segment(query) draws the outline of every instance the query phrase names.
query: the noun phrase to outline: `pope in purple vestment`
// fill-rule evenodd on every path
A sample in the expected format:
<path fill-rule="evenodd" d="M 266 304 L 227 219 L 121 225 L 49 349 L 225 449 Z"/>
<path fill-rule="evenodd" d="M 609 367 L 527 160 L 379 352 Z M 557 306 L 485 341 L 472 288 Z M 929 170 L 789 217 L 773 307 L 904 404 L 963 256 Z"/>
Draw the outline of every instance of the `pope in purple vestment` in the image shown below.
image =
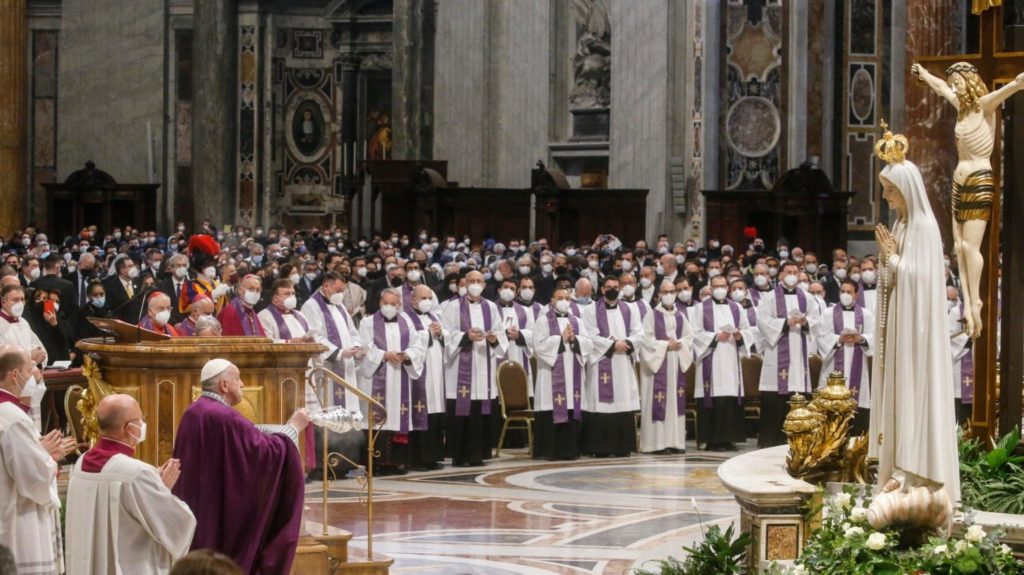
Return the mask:
<path fill-rule="evenodd" d="M 284 574 L 289 572 L 296 550 L 303 508 L 304 486 L 301 458 L 295 441 L 308 422 L 308 414 L 301 408 L 286 425 L 257 427 L 230 406 L 240 401 L 242 384 L 237 367 L 223 359 L 214 359 L 204 366 L 201 378 L 205 392 L 183 413 L 175 443 L 174 457 L 181 461 L 181 476 L 172 492 L 188 504 L 196 517 L 197 525 L 191 549 L 211 549 L 228 555 L 248 574 Z"/>

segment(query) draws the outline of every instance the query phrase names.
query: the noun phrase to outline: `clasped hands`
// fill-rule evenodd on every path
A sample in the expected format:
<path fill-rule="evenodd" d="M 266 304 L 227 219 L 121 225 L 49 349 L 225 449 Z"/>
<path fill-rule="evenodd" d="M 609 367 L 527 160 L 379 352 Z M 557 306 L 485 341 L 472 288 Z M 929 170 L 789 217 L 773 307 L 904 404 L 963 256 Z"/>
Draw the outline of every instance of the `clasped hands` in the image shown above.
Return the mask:
<path fill-rule="evenodd" d="M 478 328 L 473 327 L 468 333 L 469 339 L 474 342 L 479 342 L 485 339 L 489 343 L 494 345 L 497 341 L 497 335 L 493 332 L 486 332 Z"/>
<path fill-rule="evenodd" d="M 574 331 L 571 323 L 568 323 L 562 333 L 562 338 L 563 342 L 571 343 L 575 341 L 575 331 Z"/>
<path fill-rule="evenodd" d="M 717 334 L 716 338 L 718 342 L 723 343 L 733 340 L 737 342 L 742 339 L 742 334 L 738 331 L 730 332 L 722 331 Z"/>
<path fill-rule="evenodd" d="M 399 352 L 389 351 L 384 353 L 384 359 L 390 363 L 397 364 L 401 364 L 406 361 L 408 355 L 404 352 Z"/>
<path fill-rule="evenodd" d="M 40 437 L 40 442 L 44 448 L 54 461 L 60 461 L 75 449 L 77 442 L 76 437 L 64 437 L 59 430 L 54 430 Z"/>

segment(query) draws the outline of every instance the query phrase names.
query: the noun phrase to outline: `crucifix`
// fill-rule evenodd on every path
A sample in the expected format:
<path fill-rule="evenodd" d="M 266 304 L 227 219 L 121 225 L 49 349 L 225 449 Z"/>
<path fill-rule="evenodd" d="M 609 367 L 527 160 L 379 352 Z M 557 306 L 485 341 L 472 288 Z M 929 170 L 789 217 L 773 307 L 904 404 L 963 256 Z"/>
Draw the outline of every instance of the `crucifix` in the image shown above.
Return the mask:
<path fill-rule="evenodd" d="M 1013 292 L 1024 270 L 1013 247 L 1022 236 L 1013 225 L 1003 229 L 1001 225 L 1004 208 L 1007 213 L 1007 221 L 1016 220 L 1022 212 L 1020 193 L 1002 194 L 1001 170 L 1004 159 L 1001 111 L 997 105 L 992 129 L 991 176 L 986 183 L 991 185 L 991 203 L 987 226 L 949 213 L 936 213 L 936 218 L 951 218 L 958 237 L 971 225 L 980 229 L 978 251 L 985 266 L 971 286 L 969 277 L 962 278 L 972 298 L 983 305 L 966 328 L 974 337 L 975 394 L 971 426 L 972 435 L 992 440 L 997 434 L 997 410 L 1001 429 L 1005 432 L 1019 424 L 1021 417 L 1021 381 L 1024 374 L 1024 339 L 1021 335 L 1024 318 L 1021 296 Z M 945 75 L 951 69 L 950 80 L 958 92 L 970 90 L 970 86 L 962 80 L 954 80 L 953 75 L 960 76 L 957 65 L 963 63 L 974 68 L 990 94 L 1013 82 L 1024 69 L 1024 52 L 1004 50 L 1003 7 L 981 7 L 979 53 L 920 57 L 916 59 L 923 68 Z M 998 351 L 1000 262 L 1002 256 L 1003 347 L 1001 393 L 997 393 L 997 355 Z M 960 194 L 968 190 L 971 174 L 961 173 L 953 177 L 961 183 Z M 970 245 L 961 241 L 956 250 L 959 260 L 972 253 Z M 960 144 L 961 165 L 970 145 Z M 935 89 L 940 87 L 922 76 L 928 86 Z M 1014 41 L 1014 49 L 1024 48 L 1024 42 Z M 961 260 L 961 274 L 970 271 L 970 263 L 965 271 Z M 1001 234 L 1007 249 L 1001 250 Z M 972 172 L 969 164 L 965 169 L 959 172 Z M 956 133 L 969 131 L 958 127 Z M 1012 138 L 1007 138 L 1008 145 L 1013 146 Z M 961 110 L 958 121 L 964 118 Z M 915 96 L 908 93 L 908 101 Z"/>

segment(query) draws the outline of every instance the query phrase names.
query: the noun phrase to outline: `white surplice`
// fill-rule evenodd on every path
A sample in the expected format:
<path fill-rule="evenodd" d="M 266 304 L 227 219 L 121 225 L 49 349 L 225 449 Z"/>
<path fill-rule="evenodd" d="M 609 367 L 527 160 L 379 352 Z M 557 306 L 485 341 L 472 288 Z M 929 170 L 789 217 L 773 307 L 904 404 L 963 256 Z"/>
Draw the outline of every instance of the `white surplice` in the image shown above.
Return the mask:
<path fill-rule="evenodd" d="M 516 326 L 519 330 L 521 339 L 517 341 L 509 339 L 509 345 L 506 353 L 498 358 L 499 363 L 506 360 L 513 361 L 522 365 L 529 375 L 527 389 L 528 395 L 532 397 L 534 393 L 534 375 L 530 366 L 530 360 L 534 355 L 532 336 L 532 330 L 534 329 L 535 315 L 532 308 L 523 306 L 517 302 L 513 302 L 509 306 L 497 304 L 498 308 L 501 313 L 507 336 L 508 329 Z M 519 315 L 520 311 L 524 315 L 521 321 Z"/>
<path fill-rule="evenodd" d="M 23 317 L 14 323 L 0 317 L 0 343 L 7 344 L 20 348 L 30 353 L 37 348 L 42 349 L 44 354 L 42 365 L 48 365 L 48 356 L 46 356 L 45 348 L 39 338 L 32 330 L 28 322 Z M 23 389 L 23 397 L 41 397 L 45 391 L 45 382 L 41 380 L 35 380 L 35 386 Z M 41 405 L 33 400 L 29 413 L 36 426 L 37 431 L 42 431 L 42 414 Z"/>
<path fill-rule="evenodd" d="M 384 404 L 387 414 L 387 419 L 382 429 L 386 431 L 401 431 L 401 423 L 403 416 L 407 420 L 409 432 L 413 430 L 412 418 L 413 413 L 411 381 L 420 376 L 424 364 L 425 338 L 418 332 L 410 319 L 403 312 L 397 315 L 395 321 L 385 322 L 385 333 L 386 347 L 380 348 L 374 338 L 376 322 L 384 320 L 382 315 L 378 312 L 364 318 L 360 325 L 360 338 L 364 343 L 367 354 L 359 364 L 359 387 L 363 392 Z M 382 364 L 385 371 L 385 391 L 383 399 L 374 396 L 373 383 L 374 375 Z M 384 356 L 388 351 L 395 352 L 405 351 L 409 363 L 398 365 L 385 361 Z M 406 392 L 408 404 L 406 412 L 402 414 L 402 371 L 407 375 Z M 408 331 L 408 346 L 402 349 L 400 322 L 404 323 Z"/>
<path fill-rule="evenodd" d="M 963 377 L 962 362 L 968 354 L 974 355 L 973 346 L 969 345 L 972 341 L 964 330 L 963 315 L 959 304 L 951 308 L 948 313 L 948 321 L 952 358 L 952 372 L 954 399 L 962 399 L 963 383 Z M 970 386 L 974 386 L 974 378 L 971 374 Z"/>
<path fill-rule="evenodd" d="M 685 411 L 679 413 L 677 406 L 678 394 L 685 393 L 686 379 L 684 374 L 693 362 L 693 331 L 685 313 L 679 312 L 683 322 L 680 350 L 672 351 L 668 349 L 669 339 L 675 339 L 677 331 L 675 306 L 668 310 L 659 305 L 644 317 L 642 324 L 644 335 L 644 343 L 640 349 L 641 426 L 640 433 L 640 452 L 659 451 L 668 448 L 685 449 L 686 432 L 685 425 Z M 664 421 L 653 421 L 654 388 L 655 375 L 662 367 L 666 367 L 667 378 Z M 668 339 L 657 339 L 655 331 L 655 314 L 664 317 L 665 333 Z"/>
<path fill-rule="evenodd" d="M 821 305 L 818 299 L 808 293 L 803 292 L 806 302 L 807 331 L 800 326 L 793 328 L 784 333 L 790 313 L 799 313 L 798 287 L 791 293 L 784 293 L 786 313 L 779 317 L 776 306 L 776 291 L 763 294 L 757 310 L 759 331 L 761 336 L 763 364 L 760 377 L 759 388 L 760 392 L 778 392 L 779 368 L 779 343 L 783 337 L 788 338 L 789 348 L 789 364 L 787 376 L 788 392 L 809 394 L 811 390 L 810 374 L 807 368 L 809 356 L 815 352 L 816 348 L 814 337 L 816 326 L 821 317 Z M 801 333 L 806 335 L 806 351 L 803 347 Z"/>
<path fill-rule="evenodd" d="M 442 325 L 440 336 L 436 336 L 428 329 L 435 321 L 440 325 L 440 318 L 436 312 L 430 312 L 425 314 L 415 311 L 416 316 L 421 322 L 424 329 L 419 333 L 426 346 L 422 374 L 426 374 L 425 384 L 427 399 L 427 414 L 446 413 L 445 395 L 445 367 L 444 363 L 445 343 L 449 335 Z"/>
<path fill-rule="evenodd" d="M 850 379 L 852 371 L 855 346 L 839 344 L 839 339 L 843 330 L 856 330 L 855 313 L 853 309 L 843 311 L 843 324 L 840 332 L 835 332 L 833 317 L 834 307 L 829 309 L 817 325 L 815 339 L 823 364 L 817 387 L 824 387 L 827 383 L 828 377 L 835 369 L 836 353 L 844 353 L 843 360 L 844 374 L 848 386 L 852 383 Z M 858 331 L 865 339 L 865 344 L 857 344 L 862 347 L 861 374 L 858 402 L 858 407 L 870 410 L 870 371 L 867 358 L 873 354 L 875 316 L 867 309 L 863 309 L 863 329 Z"/>
<path fill-rule="evenodd" d="M 0 544 L 12 550 L 18 573 L 45 575 L 63 572 L 63 554 L 59 528 L 59 512 L 61 503 L 58 495 L 56 478 L 58 466 L 39 441 L 39 433 L 30 417 L 12 403 L 2 403 L 0 407 L 0 484 Z"/>
<path fill-rule="evenodd" d="M 575 353 L 571 345 L 562 346 L 562 333 L 569 324 L 569 316 L 556 314 L 557 333 L 551 333 L 548 316 L 546 313 L 537 318 L 533 326 L 532 341 L 535 356 L 537 360 L 536 391 L 534 398 L 534 410 L 539 411 L 553 411 L 555 399 L 553 392 L 553 370 L 560 354 L 563 359 L 562 366 L 566 388 L 564 397 L 570 411 L 574 407 L 574 396 L 578 391 L 581 395 L 581 411 L 584 397 L 583 383 L 586 371 L 586 358 L 592 353 L 593 347 L 586 325 L 582 322 L 578 322 L 579 331 L 576 335 L 580 353 Z M 573 363 L 579 364 L 580 376 L 579 390 L 573 379 Z"/>
<path fill-rule="evenodd" d="M 287 313 L 281 312 L 283 321 L 289 332 L 289 337 L 285 339 L 268 307 L 257 314 L 257 318 L 264 330 L 266 336 L 276 343 L 286 343 L 288 339 L 298 338 L 306 335 L 307 330 L 297 317 L 300 312 L 294 311 Z M 323 411 L 316 391 L 311 384 L 307 381 L 304 387 L 305 401 L 305 407 L 312 415 Z"/>
<path fill-rule="evenodd" d="M 490 310 L 491 323 L 490 327 L 497 337 L 497 345 L 490 345 L 486 338 L 472 343 L 465 351 L 461 346 L 463 339 L 469 333 L 462 331 L 461 320 L 461 299 L 452 300 L 442 311 L 442 323 L 451 335 L 446 340 L 446 399 L 456 399 L 459 386 L 468 383 L 459 381 L 459 372 L 460 358 L 463 352 L 470 354 L 471 362 L 470 400 L 488 401 L 497 398 L 497 389 L 495 377 L 497 366 L 497 358 L 507 352 L 509 344 L 503 324 L 502 316 L 496 305 L 490 301 L 482 298 L 475 303 L 469 301 L 468 308 L 471 327 L 486 331 L 482 307 L 487 306 Z"/>
<path fill-rule="evenodd" d="M 709 299 L 710 303 L 703 302 L 690 308 L 691 313 L 690 317 L 693 334 L 693 348 L 695 367 L 694 399 L 704 399 L 703 383 L 704 379 L 703 360 L 710 354 L 712 358 L 710 383 L 713 397 L 739 397 L 743 388 L 742 377 L 741 358 L 750 356 L 749 342 L 745 336 L 739 343 L 733 339 L 723 342 L 717 342 L 717 334 L 724 331 L 732 333 L 737 330 L 742 334 L 748 333 L 750 328 L 749 323 L 742 307 L 735 303 L 727 300 L 723 303 L 716 303 Z M 704 305 L 711 305 L 713 309 L 713 330 L 706 330 L 703 322 Z M 733 312 L 734 305 L 739 317 L 739 326 L 736 325 Z"/>
<path fill-rule="evenodd" d="M 173 562 L 188 552 L 197 522 L 188 506 L 172 494 L 163 483 L 156 468 L 126 455 L 118 454 L 110 458 L 99 473 L 82 472 L 82 458 L 76 464 L 69 483 L 66 522 L 67 544 L 67 575 L 88 575 L 130 573 L 144 575 L 169 573 Z"/>
<path fill-rule="evenodd" d="M 327 368 L 333 371 L 353 385 L 358 385 L 357 367 L 355 358 L 341 358 L 342 351 L 362 345 L 359 333 L 351 316 L 345 308 L 326 302 L 329 314 L 325 317 L 319 303 L 311 296 L 301 308 L 302 315 L 307 320 L 310 332 L 314 334 L 317 342 L 327 347 L 326 351 L 321 354 Z M 344 392 L 344 407 L 351 412 L 360 411 L 359 397 L 347 389 Z M 328 339 L 327 321 L 336 327 L 341 342 L 340 349 Z M 343 387 L 335 382 L 329 381 L 328 401 L 333 403 L 336 394 L 340 394 Z M 337 353 L 333 361 L 327 359 Z"/>
<path fill-rule="evenodd" d="M 597 305 L 606 306 L 603 299 L 598 303 L 594 303 L 581 307 L 581 319 L 593 343 L 593 349 L 588 358 L 583 398 L 583 411 L 593 413 L 617 413 L 640 410 L 639 393 L 635 367 L 635 356 L 643 342 L 643 332 L 639 315 L 630 309 L 628 326 L 619 306 L 607 310 L 608 336 L 601 336 L 597 324 Z M 613 401 L 609 403 L 601 403 L 599 395 L 599 363 L 615 342 L 625 340 L 632 344 L 633 354 L 614 352 L 611 358 L 611 381 L 613 388 Z"/>

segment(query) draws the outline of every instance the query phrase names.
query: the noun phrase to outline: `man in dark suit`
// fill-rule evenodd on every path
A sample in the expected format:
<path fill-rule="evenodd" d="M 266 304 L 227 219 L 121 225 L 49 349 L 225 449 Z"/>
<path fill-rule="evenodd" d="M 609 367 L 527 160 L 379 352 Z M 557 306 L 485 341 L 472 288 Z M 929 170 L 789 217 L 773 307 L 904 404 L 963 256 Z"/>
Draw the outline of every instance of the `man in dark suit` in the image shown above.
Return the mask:
<path fill-rule="evenodd" d="M 62 257 L 56 254 L 51 254 L 46 258 L 42 268 L 42 277 L 31 283 L 31 287 L 37 290 L 43 290 L 47 292 L 58 292 L 62 304 L 57 313 L 58 322 L 73 325 L 76 310 L 77 306 L 73 304 L 75 296 L 74 284 L 60 277 L 60 272 L 63 261 Z"/>
<path fill-rule="evenodd" d="M 165 294 L 172 300 L 170 323 L 175 325 L 183 320 L 186 314 L 182 314 L 179 309 L 179 303 L 181 291 L 188 279 L 189 265 L 188 257 L 183 254 L 176 254 L 168 259 L 164 270 L 159 276 L 155 289 Z"/>
<path fill-rule="evenodd" d="M 295 293 L 298 303 L 300 308 L 319 288 L 322 283 L 322 278 L 318 263 L 315 259 L 309 259 L 303 265 L 302 274 L 299 280 L 295 286 Z"/>
<path fill-rule="evenodd" d="M 833 262 L 832 272 L 823 280 L 825 291 L 825 302 L 834 305 L 839 302 L 840 286 L 847 277 L 847 261 L 844 259 L 838 259 Z"/>
<path fill-rule="evenodd" d="M 22 262 L 19 274 L 19 281 L 23 287 L 29 287 L 31 283 L 38 279 L 41 275 L 40 263 L 38 258 L 34 256 L 26 256 Z"/>
<path fill-rule="evenodd" d="M 114 317 L 133 325 L 139 321 L 140 305 L 138 301 L 131 301 L 138 293 L 140 288 L 137 280 L 139 273 L 139 268 L 129 257 L 123 256 L 115 261 L 114 266 L 116 274 L 106 278 L 103 283 L 106 291 L 107 304 L 111 309 Z"/>
<path fill-rule="evenodd" d="M 96 278 L 96 260 L 94 255 L 90 253 L 84 253 L 79 256 L 77 270 L 67 275 L 65 279 L 71 283 L 73 288 L 73 296 L 74 306 L 79 310 L 88 303 L 88 285 L 90 281 Z M 71 302 L 64 302 L 67 305 Z"/>

